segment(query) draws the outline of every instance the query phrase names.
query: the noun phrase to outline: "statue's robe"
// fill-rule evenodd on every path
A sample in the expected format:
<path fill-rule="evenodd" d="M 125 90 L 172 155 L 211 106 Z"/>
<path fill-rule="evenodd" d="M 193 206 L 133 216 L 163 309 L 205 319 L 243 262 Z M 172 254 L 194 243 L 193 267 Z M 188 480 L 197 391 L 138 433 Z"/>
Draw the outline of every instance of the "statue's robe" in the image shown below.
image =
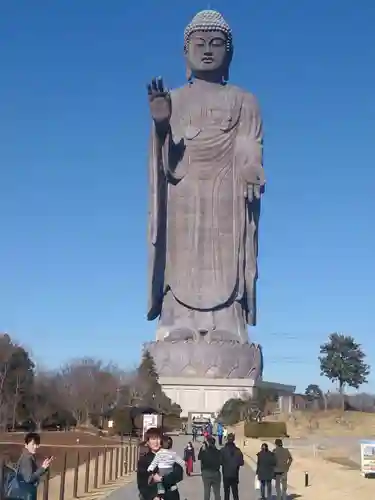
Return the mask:
<path fill-rule="evenodd" d="M 148 319 L 154 319 L 163 313 L 167 295 L 172 295 L 178 307 L 197 312 L 224 310 L 234 305 L 243 312 L 243 324 L 255 325 L 256 319 L 256 299 L 258 225 L 260 205 L 260 192 L 264 184 L 262 160 L 262 125 L 257 103 L 253 95 L 231 85 L 216 85 L 197 81 L 171 92 L 172 110 L 170 131 L 162 148 L 154 128 L 152 133 L 149 163 L 150 198 L 148 243 L 149 247 L 149 296 Z"/>

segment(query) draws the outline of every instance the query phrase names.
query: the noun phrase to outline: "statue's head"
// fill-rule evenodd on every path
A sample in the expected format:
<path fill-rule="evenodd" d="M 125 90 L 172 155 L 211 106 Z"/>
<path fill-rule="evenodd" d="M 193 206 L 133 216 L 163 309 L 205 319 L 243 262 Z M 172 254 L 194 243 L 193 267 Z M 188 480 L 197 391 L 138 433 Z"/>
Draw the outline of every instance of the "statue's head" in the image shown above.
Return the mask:
<path fill-rule="evenodd" d="M 187 67 L 187 76 L 189 80 L 193 77 L 215 81 L 226 82 L 229 77 L 229 68 L 233 54 L 232 31 L 220 13 L 212 10 L 205 10 L 198 13 L 187 26 L 184 33 L 184 49 Z"/>

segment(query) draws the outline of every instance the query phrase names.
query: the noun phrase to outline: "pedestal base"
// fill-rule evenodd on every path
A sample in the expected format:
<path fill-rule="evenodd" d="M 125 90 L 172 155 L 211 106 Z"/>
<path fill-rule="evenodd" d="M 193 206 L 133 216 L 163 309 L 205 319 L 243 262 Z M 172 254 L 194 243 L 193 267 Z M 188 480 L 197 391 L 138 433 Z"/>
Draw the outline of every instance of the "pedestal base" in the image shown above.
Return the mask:
<path fill-rule="evenodd" d="M 256 381 L 262 377 L 263 361 L 261 347 L 256 344 L 240 344 L 236 342 L 205 342 L 179 341 L 173 342 L 161 341 L 145 343 L 144 348 L 148 350 L 154 359 L 157 371 L 160 377 L 173 377 L 239 379 L 249 379 Z"/>
<path fill-rule="evenodd" d="M 290 412 L 292 408 L 295 386 L 288 385 L 277 383 L 266 382 L 259 380 L 256 382 L 250 379 L 225 379 L 219 378 L 215 379 L 184 377 L 160 377 L 159 381 L 165 394 L 174 402 L 180 405 L 182 410 L 181 417 L 206 416 L 211 417 L 219 412 L 225 402 L 232 398 L 238 398 L 245 399 L 256 396 L 256 390 L 260 388 L 271 390 L 278 395 L 278 407 L 274 411 Z"/>

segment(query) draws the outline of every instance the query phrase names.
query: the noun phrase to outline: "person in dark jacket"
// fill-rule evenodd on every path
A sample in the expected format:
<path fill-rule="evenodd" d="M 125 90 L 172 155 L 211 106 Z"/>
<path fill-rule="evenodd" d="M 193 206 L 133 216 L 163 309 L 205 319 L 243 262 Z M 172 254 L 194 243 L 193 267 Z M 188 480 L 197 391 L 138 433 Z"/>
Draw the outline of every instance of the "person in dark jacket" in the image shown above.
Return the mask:
<path fill-rule="evenodd" d="M 189 442 L 185 448 L 184 451 L 184 459 L 186 466 L 186 473 L 189 477 L 192 474 L 193 470 L 193 465 L 195 461 L 195 451 L 191 441 Z"/>
<path fill-rule="evenodd" d="M 201 472 L 204 489 L 204 500 L 210 500 L 211 487 L 214 495 L 214 500 L 220 500 L 221 498 L 220 492 L 221 480 L 220 468 L 221 464 L 221 457 L 220 452 L 215 445 L 215 439 L 209 435 L 199 451 L 198 458 L 201 462 Z"/>
<path fill-rule="evenodd" d="M 263 500 L 272 498 L 272 481 L 274 477 L 275 472 L 276 460 L 275 455 L 269 449 L 267 444 L 263 443 L 261 446 L 261 451 L 257 453 L 257 463 L 256 474 L 260 482 L 261 490 L 261 499 Z"/>
<path fill-rule="evenodd" d="M 180 497 L 177 485 L 183 478 L 183 468 L 175 462 L 172 472 L 162 478 L 157 472 L 149 474 L 148 469 L 156 454 L 161 449 L 162 433 L 161 429 L 155 428 L 150 428 L 146 433 L 146 450 L 139 458 L 137 466 L 137 484 L 141 500 L 153 500 L 158 496 L 157 491 L 157 483 L 162 482 L 166 493 L 163 496 L 164 500 L 180 500 Z"/>
<path fill-rule="evenodd" d="M 53 460 L 53 457 L 46 458 L 40 467 L 38 467 L 36 459 L 36 452 L 40 445 L 40 437 L 38 433 L 30 432 L 25 437 L 25 446 L 21 456 L 17 464 L 18 487 L 21 491 L 11 492 L 12 496 L 18 497 L 19 496 L 28 500 L 37 500 L 37 489 L 41 478 L 46 472 L 50 466 Z"/>
<path fill-rule="evenodd" d="M 224 492 L 224 500 L 229 500 L 230 496 L 230 491 L 232 491 L 233 500 L 239 500 L 238 483 L 239 485 L 239 473 L 240 467 L 244 465 L 244 461 L 243 454 L 239 448 L 235 444 L 235 437 L 233 433 L 227 435 L 227 441 L 225 445 L 221 450 L 221 457 Z"/>
<path fill-rule="evenodd" d="M 192 440 L 193 442 L 197 440 L 198 432 L 198 430 L 196 426 L 194 424 L 192 427 Z"/>

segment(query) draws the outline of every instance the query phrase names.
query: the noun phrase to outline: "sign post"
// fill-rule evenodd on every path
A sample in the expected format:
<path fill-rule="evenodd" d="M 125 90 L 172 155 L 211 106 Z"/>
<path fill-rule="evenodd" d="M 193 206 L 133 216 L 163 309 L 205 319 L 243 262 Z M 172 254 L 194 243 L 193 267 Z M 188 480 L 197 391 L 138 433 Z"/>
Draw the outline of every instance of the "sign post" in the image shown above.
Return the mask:
<path fill-rule="evenodd" d="M 143 422 L 142 435 L 142 439 L 145 440 L 145 435 L 148 429 L 161 427 L 162 421 L 162 415 L 156 414 L 143 414 Z"/>

